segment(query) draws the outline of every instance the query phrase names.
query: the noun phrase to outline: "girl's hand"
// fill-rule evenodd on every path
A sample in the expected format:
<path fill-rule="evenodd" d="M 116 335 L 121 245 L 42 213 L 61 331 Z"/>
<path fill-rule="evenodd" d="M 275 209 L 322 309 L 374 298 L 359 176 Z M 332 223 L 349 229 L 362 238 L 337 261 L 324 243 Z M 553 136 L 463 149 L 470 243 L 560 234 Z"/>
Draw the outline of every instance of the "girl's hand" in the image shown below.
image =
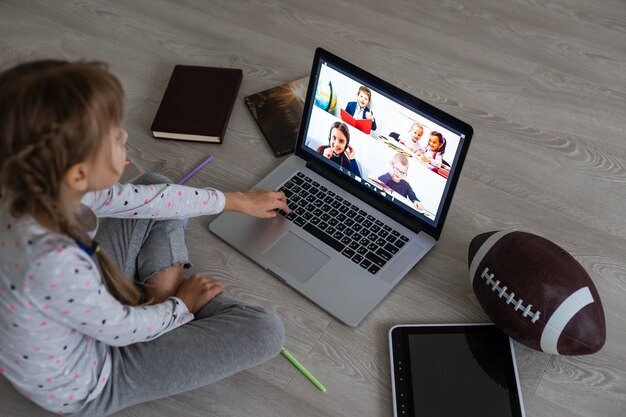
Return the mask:
<path fill-rule="evenodd" d="M 323 156 L 329 159 L 332 157 L 333 153 L 333 149 L 329 147 L 323 151 Z"/>
<path fill-rule="evenodd" d="M 255 217 L 266 218 L 271 218 L 276 216 L 276 209 L 280 209 L 287 213 L 291 212 L 287 205 L 287 199 L 283 192 L 272 190 L 267 190 L 253 189 L 246 192 L 224 193 L 226 197 L 226 201 L 224 211 L 238 211 Z"/>
<path fill-rule="evenodd" d="M 348 145 L 345 150 L 344 152 L 349 159 L 354 159 L 355 150 L 354 149 L 352 146 L 353 145 Z"/>
<path fill-rule="evenodd" d="M 202 274 L 194 274 L 182 282 L 176 293 L 176 297 L 180 298 L 185 304 L 191 313 L 196 314 L 210 301 L 218 295 L 223 292 L 223 284 L 219 281 Z"/>

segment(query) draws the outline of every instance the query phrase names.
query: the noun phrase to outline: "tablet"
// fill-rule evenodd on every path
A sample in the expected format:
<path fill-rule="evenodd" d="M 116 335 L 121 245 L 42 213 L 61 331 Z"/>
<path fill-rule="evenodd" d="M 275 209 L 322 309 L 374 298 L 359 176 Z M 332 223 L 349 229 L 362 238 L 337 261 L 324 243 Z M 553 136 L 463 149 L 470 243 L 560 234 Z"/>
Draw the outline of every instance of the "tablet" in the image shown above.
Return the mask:
<path fill-rule="evenodd" d="M 450 416 L 525 417 L 512 340 L 492 324 L 410 325 L 392 326 L 389 336 L 394 417 L 446 417 Z"/>

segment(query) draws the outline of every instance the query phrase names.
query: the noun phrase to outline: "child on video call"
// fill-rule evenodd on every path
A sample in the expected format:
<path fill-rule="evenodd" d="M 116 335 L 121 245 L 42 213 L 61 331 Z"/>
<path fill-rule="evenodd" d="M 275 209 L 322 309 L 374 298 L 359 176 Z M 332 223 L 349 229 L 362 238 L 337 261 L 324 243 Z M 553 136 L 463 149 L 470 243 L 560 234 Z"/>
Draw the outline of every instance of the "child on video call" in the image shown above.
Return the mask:
<path fill-rule="evenodd" d="M 398 141 L 408 147 L 410 150 L 415 152 L 420 150 L 420 146 L 419 141 L 423 135 L 424 131 L 423 127 L 420 123 L 414 122 L 409 130 L 410 140 L 405 141 L 401 139 Z"/>
<path fill-rule="evenodd" d="M 376 122 L 374 118 L 373 113 L 368 106 L 370 105 L 371 101 L 371 90 L 364 86 L 360 86 L 356 97 L 356 101 L 349 102 L 347 103 L 345 111 L 351 115 L 356 119 L 367 119 L 372 120 L 372 130 L 376 130 L 377 128 Z"/>
<path fill-rule="evenodd" d="M 409 162 L 406 156 L 396 153 L 390 162 L 389 172 L 378 177 L 378 180 L 382 182 L 394 191 L 411 201 L 416 209 L 420 211 L 424 211 L 424 206 L 417 197 L 408 182 L 402 178 L 408 175 Z"/>
<path fill-rule="evenodd" d="M 431 132 L 429 137 L 428 144 L 417 152 L 418 156 L 422 161 L 427 162 L 434 168 L 440 168 L 442 164 L 442 158 L 445 151 L 446 145 L 446 141 L 442 134 L 438 132 L 435 131 Z"/>
<path fill-rule="evenodd" d="M 330 129 L 328 138 L 329 144 L 318 147 L 316 151 L 320 154 L 343 167 L 348 169 L 357 176 L 361 177 L 361 173 L 355 158 L 354 160 L 355 151 L 352 145 L 350 145 L 350 134 L 347 124 L 337 121 L 332 124 Z"/>
<path fill-rule="evenodd" d="M 280 351 L 284 338 L 283 324 L 275 314 L 224 295 L 222 282 L 202 274 L 183 277 L 183 268 L 190 267 L 181 219 L 233 210 L 259 217 L 275 217 L 275 209 L 289 210 L 282 192 L 254 190 L 243 193 L 225 193 L 209 188 L 194 188 L 171 184 L 167 178 L 153 174 L 142 177 L 144 184 L 117 184 L 124 168 L 127 133 L 121 126 L 124 96 L 120 82 L 102 64 L 45 60 L 19 65 L 0 74 L 0 311 L 0 372 L 20 393 L 48 411 L 79 416 L 105 416 L 132 405 L 198 388 L 270 359 Z"/>

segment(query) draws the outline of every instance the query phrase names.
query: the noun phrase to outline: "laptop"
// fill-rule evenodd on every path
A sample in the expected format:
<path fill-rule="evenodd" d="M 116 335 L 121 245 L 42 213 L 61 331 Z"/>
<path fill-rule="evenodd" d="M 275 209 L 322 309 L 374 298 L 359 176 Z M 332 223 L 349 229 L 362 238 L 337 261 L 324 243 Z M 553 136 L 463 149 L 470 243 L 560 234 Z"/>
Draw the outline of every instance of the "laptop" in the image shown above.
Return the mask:
<path fill-rule="evenodd" d="M 287 197 L 290 213 L 280 212 L 274 219 L 258 219 L 240 213 L 224 212 L 208 226 L 213 233 L 334 317 L 347 325 L 356 326 L 434 246 L 440 236 L 473 132 L 471 126 L 319 47 L 315 52 L 295 152 L 258 183 L 255 188 L 283 190 Z M 417 142 L 413 142 L 414 131 L 421 128 L 424 132 Z M 354 108 L 351 117 L 341 115 Z M 358 101 L 368 95 L 368 101 Z"/>

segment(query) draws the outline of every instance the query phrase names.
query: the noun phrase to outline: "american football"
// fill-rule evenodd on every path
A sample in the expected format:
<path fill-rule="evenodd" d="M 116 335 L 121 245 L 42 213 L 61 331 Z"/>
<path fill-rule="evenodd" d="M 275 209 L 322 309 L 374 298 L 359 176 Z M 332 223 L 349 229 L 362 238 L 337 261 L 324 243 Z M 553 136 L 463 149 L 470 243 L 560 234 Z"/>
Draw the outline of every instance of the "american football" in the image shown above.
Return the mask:
<path fill-rule="evenodd" d="M 530 233 L 518 231 L 498 231 L 480 234 L 471 241 L 468 253 L 469 272 L 472 288 L 481 306 L 493 322 L 512 338 L 534 349 L 553 354 L 566 355 L 581 355 L 595 353 L 604 345 L 606 334 L 605 316 L 600 298 L 593 282 L 583 267 L 567 252 L 549 240 Z"/>

